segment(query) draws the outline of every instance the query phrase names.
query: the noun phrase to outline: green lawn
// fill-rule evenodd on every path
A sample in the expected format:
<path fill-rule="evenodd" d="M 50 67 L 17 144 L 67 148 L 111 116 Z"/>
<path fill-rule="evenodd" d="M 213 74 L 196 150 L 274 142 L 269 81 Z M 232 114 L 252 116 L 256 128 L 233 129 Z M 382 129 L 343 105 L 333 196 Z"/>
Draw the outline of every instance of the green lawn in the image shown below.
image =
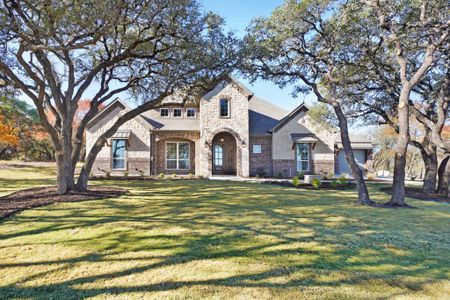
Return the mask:
<path fill-rule="evenodd" d="M 355 206 L 355 192 L 306 191 L 259 184 L 205 181 L 129 181 L 101 182 L 101 184 L 126 186 L 132 193 L 116 199 L 57 204 L 26 211 L 0 221 L 0 298 L 67 299 L 79 298 L 162 299 L 346 299 L 390 298 L 401 299 L 446 298 L 450 293 L 450 205 L 412 200 L 407 201 L 419 209 L 384 209 Z M 53 170 L 44 168 L 0 170 L 0 194 L 31 186 L 53 184 Z M 379 201 L 387 200 L 387 196 L 377 191 L 377 186 L 370 186 L 373 197 Z"/>

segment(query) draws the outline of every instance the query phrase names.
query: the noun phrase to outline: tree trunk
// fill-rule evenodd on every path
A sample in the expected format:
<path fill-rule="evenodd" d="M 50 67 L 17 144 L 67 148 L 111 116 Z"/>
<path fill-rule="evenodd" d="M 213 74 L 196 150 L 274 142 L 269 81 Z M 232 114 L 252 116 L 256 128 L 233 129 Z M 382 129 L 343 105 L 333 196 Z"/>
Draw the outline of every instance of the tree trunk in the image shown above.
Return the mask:
<path fill-rule="evenodd" d="M 410 88 L 405 86 L 404 86 L 401 92 L 398 108 L 398 117 L 399 135 L 395 151 L 394 174 L 392 196 L 390 201 L 385 205 L 394 206 L 406 206 L 405 199 L 405 176 L 406 158 L 407 150 L 410 138 L 409 127 L 409 113 L 408 104 L 410 92 Z"/>
<path fill-rule="evenodd" d="M 347 162 L 352 170 L 352 174 L 356 183 L 358 191 L 358 203 L 365 205 L 373 205 L 374 203 L 370 198 L 369 194 L 364 178 L 363 173 L 361 169 L 355 161 L 350 139 L 349 137 L 347 120 L 339 104 L 335 103 L 333 107 L 339 122 L 341 140 L 343 145 L 346 158 Z"/>
<path fill-rule="evenodd" d="M 436 192 L 440 194 L 446 194 L 448 191 L 449 187 L 450 173 L 450 169 L 448 166 L 448 161 L 450 160 L 450 156 L 446 156 L 441 162 L 439 166 L 438 173 L 438 179 L 439 177 L 438 186 Z"/>
<path fill-rule="evenodd" d="M 65 194 L 72 190 L 74 186 L 74 170 L 72 166 L 71 154 L 66 152 L 62 151 L 57 154 L 56 162 L 57 164 L 57 190 L 58 194 Z"/>
<path fill-rule="evenodd" d="M 425 174 L 423 180 L 423 184 L 422 191 L 425 193 L 434 193 L 436 187 L 437 177 L 437 171 L 438 165 L 437 154 L 436 152 L 428 154 L 422 151 L 421 152 L 425 167 Z"/>

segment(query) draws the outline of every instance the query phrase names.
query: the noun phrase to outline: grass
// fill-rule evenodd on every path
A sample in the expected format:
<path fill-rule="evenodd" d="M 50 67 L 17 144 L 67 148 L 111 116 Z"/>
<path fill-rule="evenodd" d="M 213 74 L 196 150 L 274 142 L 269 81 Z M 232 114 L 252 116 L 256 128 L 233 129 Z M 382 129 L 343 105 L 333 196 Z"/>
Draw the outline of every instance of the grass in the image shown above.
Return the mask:
<path fill-rule="evenodd" d="M 444 299 L 450 294 L 450 205 L 407 199 L 419 209 L 385 209 L 361 207 L 354 204 L 355 191 L 340 191 L 302 190 L 259 184 L 196 180 L 192 181 L 138 181 L 128 180 L 95 183 L 126 186 L 132 193 L 121 198 L 73 203 L 61 203 L 26 211 L 0 221 L 0 298 L 39 299 L 119 298 L 124 299 L 301 299 L 387 299 Z M 0 194 L 23 188 L 54 183 L 53 169 L 0 169 Z M 374 199 L 383 202 L 388 198 L 374 184 L 370 188 Z"/>

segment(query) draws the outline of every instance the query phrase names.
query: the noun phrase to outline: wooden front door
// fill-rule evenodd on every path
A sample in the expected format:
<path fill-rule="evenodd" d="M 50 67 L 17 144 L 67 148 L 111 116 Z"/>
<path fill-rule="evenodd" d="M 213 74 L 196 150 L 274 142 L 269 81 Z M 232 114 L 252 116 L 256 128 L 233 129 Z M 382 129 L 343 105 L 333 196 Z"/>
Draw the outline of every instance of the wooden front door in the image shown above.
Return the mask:
<path fill-rule="evenodd" d="M 213 140 L 212 151 L 212 157 L 213 175 L 236 175 L 236 152 L 236 140 L 231 134 L 223 132 L 216 135 Z"/>

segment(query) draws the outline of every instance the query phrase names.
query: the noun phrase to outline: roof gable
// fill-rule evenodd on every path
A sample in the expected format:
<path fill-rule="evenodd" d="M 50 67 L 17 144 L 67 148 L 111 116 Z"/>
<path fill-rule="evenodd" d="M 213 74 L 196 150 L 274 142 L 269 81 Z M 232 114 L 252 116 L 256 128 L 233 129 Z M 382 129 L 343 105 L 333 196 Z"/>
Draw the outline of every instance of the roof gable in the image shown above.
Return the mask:
<path fill-rule="evenodd" d="M 299 114 L 303 112 L 307 113 L 306 112 L 309 110 L 303 103 L 301 104 L 277 123 L 270 131 L 271 132 L 275 133 L 287 124 Z"/>

